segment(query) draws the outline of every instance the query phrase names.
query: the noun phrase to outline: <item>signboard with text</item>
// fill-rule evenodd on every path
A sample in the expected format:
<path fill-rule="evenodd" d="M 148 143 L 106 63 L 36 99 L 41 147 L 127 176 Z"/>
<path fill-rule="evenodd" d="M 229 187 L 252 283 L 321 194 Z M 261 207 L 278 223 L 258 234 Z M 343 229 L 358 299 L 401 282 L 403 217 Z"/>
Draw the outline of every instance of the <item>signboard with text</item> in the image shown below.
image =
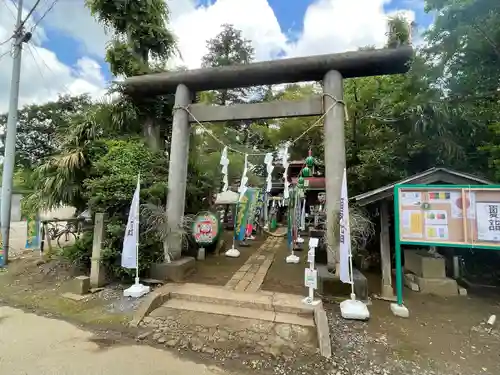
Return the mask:
<path fill-rule="evenodd" d="M 490 186 L 422 185 L 397 185 L 395 189 L 395 210 L 397 238 L 403 244 L 410 244 L 436 246 L 450 246 L 500 249 L 500 187 Z"/>
<path fill-rule="evenodd" d="M 397 304 L 402 306 L 403 275 L 401 251 L 402 245 L 473 248 L 491 250 L 500 250 L 500 186 L 488 185 L 471 186 L 457 185 L 402 185 L 394 186 L 396 288 Z"/>
<path fill-rule="evenodd" d="M 192 230 L 194 239 L 197 244 L 204 246 L 210 245 L 216 242 L 220 234 L 220 221 L 217 215 L 213 213 L 209 212 L 205 212 L 197 215 L 194 220 Z"/>

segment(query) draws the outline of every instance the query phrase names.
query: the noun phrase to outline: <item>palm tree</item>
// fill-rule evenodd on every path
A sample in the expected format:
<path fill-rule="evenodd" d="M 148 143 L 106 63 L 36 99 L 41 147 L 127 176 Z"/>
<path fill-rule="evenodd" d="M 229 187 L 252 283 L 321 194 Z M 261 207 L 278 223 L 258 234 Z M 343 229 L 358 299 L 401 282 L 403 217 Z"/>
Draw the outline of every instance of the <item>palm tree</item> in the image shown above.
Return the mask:
<path fill-rule="evenodd" d="M 110 106 L 106 104 L 96 104 L 74 118 L 73 123 L 66 134 L 58 134 L 57 139 L 60 152 L 48 158 L 34 170 L 32 177 L 35 192 L 28 196 L 25 204 L 30 211 L 36 212 L 42 209 L 51 209 L 63 205 L 69 205 L 75 207 L 78 213 L 86 209 L 86 200 L 83 193 L 83 182 L 89 175 L 91 168 L 91 154 L 95 152 L 95 143 L 103 134 L 103 120 L 110 117 Z"/>

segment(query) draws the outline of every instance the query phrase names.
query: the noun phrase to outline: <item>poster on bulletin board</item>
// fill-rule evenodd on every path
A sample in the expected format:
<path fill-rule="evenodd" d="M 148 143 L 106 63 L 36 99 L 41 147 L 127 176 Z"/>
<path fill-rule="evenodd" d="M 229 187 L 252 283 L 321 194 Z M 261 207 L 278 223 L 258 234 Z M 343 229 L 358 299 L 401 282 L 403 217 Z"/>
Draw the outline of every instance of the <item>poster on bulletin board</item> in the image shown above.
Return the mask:
<path fill-rule="evenodd" d="M 450 246 L 481 247 L 486 248 L 500 246 L 500 188 L 492 186 L 418 185 L 398 185 L 395 189 L 396 228 L 399 234 L 400 243 L 436 246 Z"/>

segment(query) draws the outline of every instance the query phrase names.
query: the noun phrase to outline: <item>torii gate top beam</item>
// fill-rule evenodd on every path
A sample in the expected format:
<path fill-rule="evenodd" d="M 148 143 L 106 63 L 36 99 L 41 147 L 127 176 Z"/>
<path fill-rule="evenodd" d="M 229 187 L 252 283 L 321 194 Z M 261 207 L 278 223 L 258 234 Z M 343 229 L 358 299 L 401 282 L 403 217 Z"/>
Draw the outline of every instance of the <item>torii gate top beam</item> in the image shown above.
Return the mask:
<path fill-rule="evenodd" d="M 349 78 L 404 73 L 409 69 L 408 63 L 413 55 L 413 49 L 409 46 L 392 49 L 365 50 L 342 53 L 276 60 L 239 65 L 171 72 L 166 72 L 130 77 L 123 82 L 126 92 L 131 95 L 152 96 L 173 93 L 179 84 L 184 84 L 192 91 L 199 91 L 287 83 L 322 80 L 326 72 L 333 70 L 339 71 L 344 78 Z"/>

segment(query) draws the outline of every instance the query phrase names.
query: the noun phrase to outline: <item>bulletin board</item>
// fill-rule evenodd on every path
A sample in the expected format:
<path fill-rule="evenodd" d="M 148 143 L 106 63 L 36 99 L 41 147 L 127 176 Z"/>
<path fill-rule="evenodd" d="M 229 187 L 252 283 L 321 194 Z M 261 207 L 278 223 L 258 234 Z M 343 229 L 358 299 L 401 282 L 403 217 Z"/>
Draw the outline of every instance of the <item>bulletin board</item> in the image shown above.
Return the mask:
<path fill-rule="evenodd" d="M 467 186 L 459 185 L 402 185 L 394 186 L 395 232 L 396 292 L 398 305 L 402 306 L 403 275 L 401 253 L 401 245 L 410 245 L 473 248 L 492 250 L 500 250 L 500 185 L 492 185 Z"/>
<path fill-rule="evenodd" d="M 443 246 L 477 248 L 500 250 L 500 186 L 494 186 L 419 185 L 395 185 L 395 215 L 397 238 L 401 244 L 409 244 L 433 246 Z"/>

